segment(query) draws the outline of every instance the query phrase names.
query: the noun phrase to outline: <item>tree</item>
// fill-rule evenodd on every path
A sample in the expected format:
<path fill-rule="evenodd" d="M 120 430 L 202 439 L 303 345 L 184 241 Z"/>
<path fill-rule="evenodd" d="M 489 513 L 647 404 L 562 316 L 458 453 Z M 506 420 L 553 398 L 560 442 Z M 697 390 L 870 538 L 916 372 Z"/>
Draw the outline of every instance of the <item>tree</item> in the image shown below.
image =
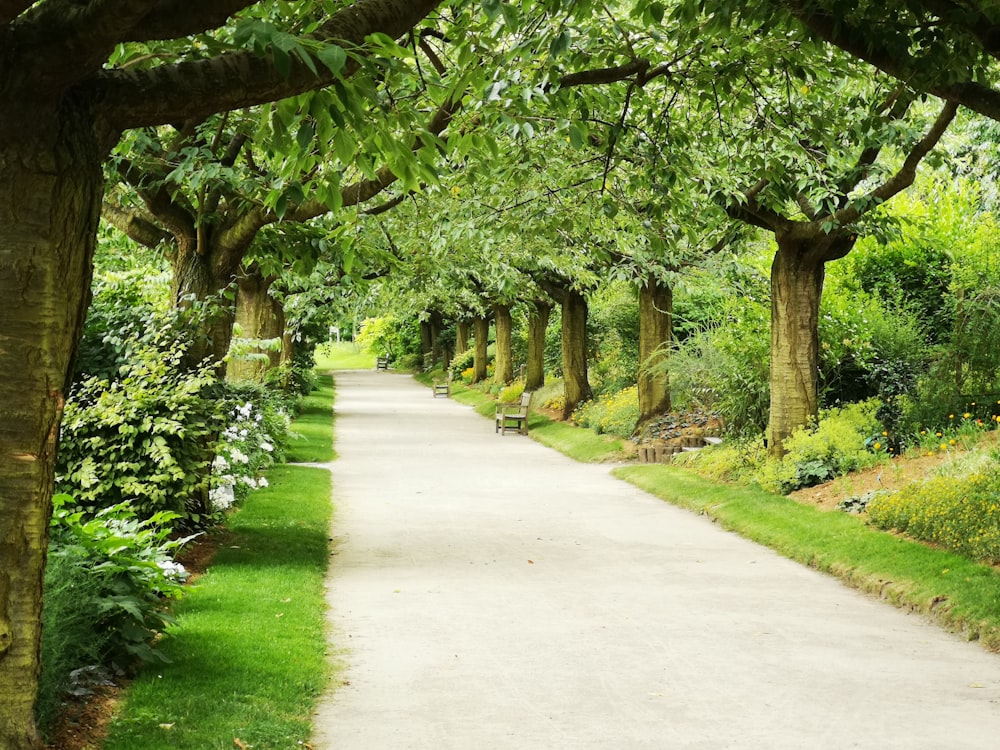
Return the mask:
<path fill-rule="evenodd" d="M 238 0 L 133 2 L 129 0 L 81 4 L 64 0 L 15 0 L 0 7 L 5 61 L 0 80 L 0 292 L 5 299 L 19 301 L 0 310 L 3 341 L 0 450 L 0 608 L 0 746 L 10 750 L 39 747 L 32 716 L 38 665 L 42 578 L 51 502 L 56 441 L 70 369 L 86 306 L 103 188 L 102 165 L 125 129 L 200 120 L 215 112 L 247 107 L 325 86 L 358 70 L 361 60 L 380 44 L 366 40 L 376 32 L 394 39 L 409 31 L 439 4 L 439 0 L 360 0 L 303 25 L 309 32 L 296 37 L 279 28 L 295 31 L 302 19 L 270 19 L 270 42 L 257 43 L 259 51 L 238 49 L 249 37 L 235 38 L 234 31 L 248 29 L 229 18 L 238 11 L 270 10 L 272 5 Z M 120 44 L 146 42 L 156 49 L 145 65 L 118 66 Z"/>

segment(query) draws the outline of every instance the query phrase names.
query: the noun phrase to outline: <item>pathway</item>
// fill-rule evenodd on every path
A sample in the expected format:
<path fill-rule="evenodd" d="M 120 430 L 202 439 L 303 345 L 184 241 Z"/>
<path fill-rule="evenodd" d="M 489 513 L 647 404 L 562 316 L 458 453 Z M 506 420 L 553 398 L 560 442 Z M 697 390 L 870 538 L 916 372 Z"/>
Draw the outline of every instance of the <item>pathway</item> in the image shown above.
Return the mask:
<path fill-rule="evenodd" d="M 607 466 L 581 465 L 522 436 L 495 437 L 491 423 L 452 400 L 437 399 L 407 376 L 383 372 L 349 372 L 336 375 L 335 550 L 330 572 L 331 646 L 346 665 L 342 682 L 320 704 L 313 743 L 318 750 L 559 750 L 856 748 L 918 750 L 1000 747 L 1000 658 L 732 534 L 610 477 Z"/>

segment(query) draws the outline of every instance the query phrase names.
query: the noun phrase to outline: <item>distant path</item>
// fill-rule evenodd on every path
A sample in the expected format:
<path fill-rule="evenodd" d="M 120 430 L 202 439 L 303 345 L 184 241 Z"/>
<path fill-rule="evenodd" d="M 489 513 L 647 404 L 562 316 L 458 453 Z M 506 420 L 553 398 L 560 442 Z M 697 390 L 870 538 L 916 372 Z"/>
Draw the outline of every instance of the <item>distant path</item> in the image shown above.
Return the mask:
<path fill-rule="evenodd" d="M 437 398 L 404 375 L 360 371 L 337 374 L 334 481 L 336 550 L 330 573 L 331 646 L 347 665 L 344 680 L 322 703 L 316 721 L 316 750 L 575 750 L 686 749 L 835 750 L 841 748 L 954 750 L 1000 748 L 1000 659 L 923 621 L 863 595 L 610 477 L 606 466 L 580 465 L 522 436 L 495 437 L 492 423 L 453 401 Z"/>

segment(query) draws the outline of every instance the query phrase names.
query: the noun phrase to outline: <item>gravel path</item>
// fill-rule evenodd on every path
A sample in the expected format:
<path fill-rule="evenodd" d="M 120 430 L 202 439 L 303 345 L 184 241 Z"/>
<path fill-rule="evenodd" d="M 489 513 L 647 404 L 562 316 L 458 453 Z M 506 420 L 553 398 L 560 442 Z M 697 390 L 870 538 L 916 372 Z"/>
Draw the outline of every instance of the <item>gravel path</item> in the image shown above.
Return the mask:
<path fill-rule="evenodd" d="M 336 374 L 335 551 L 329 575 L 330 648 L 346 667 L 317 712 L 313 742 L 316 750 L 554 750 L 853 748 L 927 750 L 1000 747 L 1000 659 L 930 625 L 718 528 L 707 519 L 679 510 L 611 477 L 607 466 L 581 465 L 520 435 L 495 436 L 491 423 L 454 401 L 436 398 L 406 375 L 361 371 Z"/>

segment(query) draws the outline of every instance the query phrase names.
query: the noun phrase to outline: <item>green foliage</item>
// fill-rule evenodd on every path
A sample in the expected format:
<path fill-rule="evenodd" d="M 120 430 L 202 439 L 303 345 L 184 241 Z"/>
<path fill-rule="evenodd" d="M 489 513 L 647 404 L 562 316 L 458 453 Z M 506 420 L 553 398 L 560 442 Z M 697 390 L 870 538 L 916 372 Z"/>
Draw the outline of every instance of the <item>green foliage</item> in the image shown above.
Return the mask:
<path fill-rule="evenodd" d="M 1000 470 L 992 466 L 984 471 L 961 477 L 944 476 L 909 485 L 898 491 L 877 496 L 868 504 L 868 519 L 876 526 L 886 529 L 895 529 L 917 539 L 937 544 L 974 559 L 992 564 L 1000 563 Z"/>
<path fill-rule="evenodd" d="M 672 399 L 676 408 L 713 411 L 720 414 L 728 434 L 738 436 L 758 435 L 766 426 L 769 402 L 769 310 L 766 293 L 753 294 L 748 289 L 746 294 L 729 299 L 723 318 L 708 328 L 692 335 L 679 346 L 669 359 Z"/>
<path fill-rule="evenodd" d="M 501 389 L 497 395 L 497 401 L 501 403 L 517 403 L 524 391 L 524 385 L 523 381 L 515 381 Z"/>
<path fill-rule="evenodd" d="M 449 369 L 455 378 L 466 380 L 466 382 L 471 382 L 471 374 L 468 381 L 466 379 L 465 372 L 474 366 L 475 352 L 474 348 L 470 348 L 463 353 L 455 355 L 449 365 Z"/>
<path fill-rule="evenodd" d="M 578 425 L 592 429 L 599 434 L 608 434 L 624 438 L 631 437 L 635 431 L 639 415 L 638 396 L 637 386 L 632 386 L 613 393 L 607 393 L 581 405 L 574 413 L 573 419 Z"/>
<path fill-rule="evenodd" d="M 415 319 L 405 320 L 394 314 L 388 314 L 372 318 L 367 318 L 362 321 L 356 343 L 379 356 L 387 356 L 402 368 L 402 358 L 406 355 L 417 355 L 419 365 L 421 348 L 419 324 Z"/>
<path fill-rule="evenodd" d="M 73 388 L 64 414 L 57 468 L 59 491 L 72 493 L 81 506 L 91 511 L 117 505 L 127 499 L 141 516 L 149 517 L 160 511 L 177 512 L 189 523 L 198 524 L 207 510 L 208 477 L 216 437 L 225 424 L 223 402 L 216 399 L 218 390 L 212 368 L 205 366 L 189 371 L 182 366 L 183 353 L 177 349 L 164 353 L 150 348 L 132 351 L 132 361 L 122 366 L 116 379 L 88 378 Z"/>
<path fill-rule="evenodd" d="M 589 303 L 588 338 L 593 348 L 590 371 L 595 393 L 614 393 L 635 383 L 637 375 L 639 344 L 639 310 L 635 290 L 632 285 L 620 282 L 609 285 L 591 297 Z"/>
<path fill-rule="evenodd" d="M 167 600 L 180 596 L 187 572 L 172 560 L 173 553 L 193 537 L 175 538 L 171 526 L 180 516 L 163 511 L 141 520 L 128 502 L 101 510 L 89 520 L 69 495 L 56 495 L 51 526 L 50 558 L 53 562 L 46 584 L 54 599 L 54 612 L 46 612 L 48 641 L 42 645 L 48 659 L 43 669 L 50 673 L 45 682 L 50 687 L 66 683 L 69 669 L 96 664 L 129 671 L 139 662 L 163 661 L 156 642 L 172 619 L 164 607 Z M 71 641 L 61 629 L 65 626 L 75 633 Z"/>
<path fill-rule="evenodd" d="M 866 440 L 881 428 L 875 415 L 880 402 L 873 400 L 824 411 L 816 426 L 799 428 L 785 441 L 786 454 L 780 461 L 770 460 L 764 463 L 756 475 L 757 482 L 766 490 L 783 494 L 798 488 L 818 484 L 848 472 L 874 465 L 880 458 L 869 450 Z"/>

